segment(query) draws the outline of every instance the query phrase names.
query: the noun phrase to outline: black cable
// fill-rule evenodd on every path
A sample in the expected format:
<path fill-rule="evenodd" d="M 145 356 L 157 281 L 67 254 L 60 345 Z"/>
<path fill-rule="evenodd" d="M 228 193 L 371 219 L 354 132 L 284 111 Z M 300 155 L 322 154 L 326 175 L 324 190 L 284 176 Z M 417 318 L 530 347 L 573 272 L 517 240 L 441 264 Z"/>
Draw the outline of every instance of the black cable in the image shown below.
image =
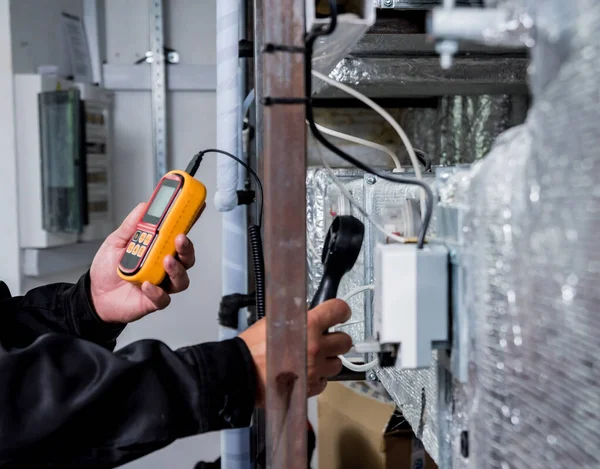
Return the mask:
<path fill-rule="evenodd" d="M 334 30 L 337 24 L 337 6 L 335 0 L 329 0 L 329 4 L 331 15 L 331 20 L 328 27 L 319 31 L 311 32 L 307 37 L 306 41 L 305 64 L 305 82 L 306 104 L 306 118 L 309 123 L 309 127 L 315 138 L 327 148 L 349 163 L 370 174 L 374 174 L 383 179 L 399 183 L 410 185 L 416 185 L 420 187 L 425 191 L 426 197 L 426 210 L 419 230 L 418 239 L 418 248 L 422 249 L 424 245 L 426 233 L 429 226 L 432 214 L 434 202 L 434 197 L 431 188 L 425 183 L 417 179 L 404 178 L 378 171 L 356 159 L 333 144 L 320 132 L 315 123 L 311 96 L 312 94 L 312 58 L 315 42 L 318 37 L 331 34 Z"/>
<path fill-rule="evenodd" d="M 423 165 L 425 173 L 426 172 L 431 172 L 432 163 L 431 160 L 423 151 L 415 149 L 415 154 L 420 163 Z"/>
<path fill-rule="evenodd" d="M 263 247 L 260 227 L 253 225 L 248 228 L 248 238 L 250 246 L 255 281 L 256 301 L 256 320 L 259 320 L 265 317 L 266 310 L 265 301 L 265 275 L 264 262 Z"/>
<path fill-rule="evenodd" d="M 251 166 L 237 157 L 225 151 L 217 149 L 208 149 L 199 152 L 192 158 L 185 171 L 192 176 L 194 176 L 198 169 L 201 163 L 203 158 L 206 153 L 216 153 L 224 155 L 231 158 L 247 169 L 255 181 L 260 195 L 260 199 L 257 203 L 257 218 L 258 228 L 262 227 L 263 213 L 263 206 L 264 202 L 262 182 L 257 174 L 251 167 Z"/>
<path fill-rule="evenodd" d="M 256 172 L 245 162 L 228 152 L 217 149 L 208 149 L 199 152 L 194 156 L 186 168 L 186 172 L 192 176 L 196 173 L 206 153 L 213 153 L 222 154 L 231 158 L 246 168 L 255 180 L 260 195 L 260 199 L 257 203 L 257 221 L 258 225 L 253 225 L 248 228 L 248 239 L 250 247 L 255 279 L 256 299 L 256 315 L 257 319 L 261 319 L 265 317 L 266 308 L 265 303 L 265 274 L 263 248 L 261 234 L 261 230 L 263 215 L 263 208 L 264 200 L 262 182 Z"/>

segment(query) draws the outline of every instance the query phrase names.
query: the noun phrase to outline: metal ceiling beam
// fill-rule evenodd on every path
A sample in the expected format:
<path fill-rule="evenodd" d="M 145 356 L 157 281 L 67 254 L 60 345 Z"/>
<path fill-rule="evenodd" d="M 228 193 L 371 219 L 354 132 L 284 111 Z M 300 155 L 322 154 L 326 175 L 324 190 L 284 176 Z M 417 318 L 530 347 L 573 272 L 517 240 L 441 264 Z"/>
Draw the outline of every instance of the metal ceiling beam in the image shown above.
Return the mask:
<path fill-rule="evenodd" d="M 528 94 L 527 79 L 528 60 L 515 58 L 456 58 L 451 69 L 441 70 L 439 58 L 435 57 L 403 58 L 348 58 L 343 60 L 330 75 L 342 83 L 349 85 L 371 98 L 381 98 L 426 97 L 452 95 L 505 94 L 522 95 Z M 345 97 L 345 94 L 331 87 L 325 87 L 316 94 L 321 98 Z"/>

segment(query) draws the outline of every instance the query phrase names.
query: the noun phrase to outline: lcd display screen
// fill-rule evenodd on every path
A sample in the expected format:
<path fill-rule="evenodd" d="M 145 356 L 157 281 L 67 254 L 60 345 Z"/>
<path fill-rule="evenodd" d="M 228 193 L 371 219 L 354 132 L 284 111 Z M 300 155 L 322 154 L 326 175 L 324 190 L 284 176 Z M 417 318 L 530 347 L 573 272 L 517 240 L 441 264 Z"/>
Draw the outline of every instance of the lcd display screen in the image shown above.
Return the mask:
<path fill-rule="evenodd" d="M 147 212 L 152 217 L 160 218 L 162 214 L 166 208 L 176 188 L 167 186 L 163 184 L 153 201 Z"/>
<path fill-rule="evenodd" d="M 154 225 L 158 224 L 163 214 L 168 207 L 170 201 L 178 186 L 178 182 L 168 179 L 163 181 L 160 187 L 148 209 L 143 219 L 144 222 L 154 224 Z"/>

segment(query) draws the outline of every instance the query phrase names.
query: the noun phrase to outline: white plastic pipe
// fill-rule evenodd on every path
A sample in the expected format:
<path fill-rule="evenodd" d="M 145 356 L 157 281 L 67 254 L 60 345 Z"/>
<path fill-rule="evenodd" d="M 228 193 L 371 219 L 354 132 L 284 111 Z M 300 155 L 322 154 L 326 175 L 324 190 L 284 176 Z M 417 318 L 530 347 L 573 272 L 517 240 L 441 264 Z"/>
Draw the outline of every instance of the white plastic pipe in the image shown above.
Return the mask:
<path fill-rule="evenodd" d="M 219 0 L 216 5 L 217 19 L 217 94 L 216 98 L 217 116 L 217 147 L 242 158 L 239 152 L 241 121 L 238 49 L 239 45 L 240 5 L 242 0 Z M 223 212 L 222 223 L 222 294 L 247 293 L 247 227 L 245 206 L 237 206 L 237 191 L 243 178 L 239 177 L 241 169 L 235 161 L 223 155 L 219 155 L 217 166 L 217 190 L 214 197 L 214 202 L 217 210 Z M 221 466 L 230 469 L 251 469 L 250 434 L 248 429 L 221 431 Z M 225 340 L 236 336 L 239 331 L 219 326 L 219 340 Z"/>

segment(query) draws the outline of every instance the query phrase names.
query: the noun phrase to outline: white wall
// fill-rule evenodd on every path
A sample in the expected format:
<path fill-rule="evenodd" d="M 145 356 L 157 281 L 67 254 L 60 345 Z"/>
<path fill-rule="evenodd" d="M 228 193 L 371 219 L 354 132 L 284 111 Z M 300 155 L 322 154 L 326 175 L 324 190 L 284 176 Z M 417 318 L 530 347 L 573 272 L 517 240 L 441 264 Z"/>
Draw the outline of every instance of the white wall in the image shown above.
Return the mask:
<path fill-rule="evenodd" d="M 11 29 L 9 9 L 9 0 L 0 0 L 0 160 L 5 178 L 0 187 L 0 214 L 2 238 L 2 261 L 0 265 L 0 279 L 8 285 L 12 292 L 19 292 L 21 288 L 19 244 L 18 232 L 17 179 L 14 107 L 13 80 L 13 66 L 11 44 Z"/>
<path fill-rule="evenodd" d="M 121 337 L 119 346 L 141 338 L 161 339 L 173 348 L 217 339 L 217 324 L 216 317 L 221 291 L 220 251 L 221 217 L 214 209 L 211 203 L 215 188 L 216 168 L 215 159 L 207 156 L 197 176 L 207 185 L 209 193 L 208 207 L 190 234 L 196 248 L 197 264 L 190 272 L 191 290 L 174 297 L 170 307 L 127 327 Z M 153 189 L 150 94 L 145 92 L 118 92 L 115 98 L 115 147 L 117 200 L 117 219 L 121 219 L 140 201 L 147 200 Z M 170 105 L 168 110 L 169 132 L 170 168 L 184 168 L 195 151 L 215 145 L 216 122 L 215 93 L 177 92 L 169 94 Z M 181 0 L 169 0 L 164 3 L 167 10 L 165 44 L 180 53 L 182 63 L 195 64 L 215 64 L 215 1 Z M 148 1 L 106 0 L 106 49 L 108 64 L 131 64 L 145 53 L 149 45 L 148 14 Z M 220 447 L 218 433 L 184 439 L 165 449 L 127 466 L 131 468 L 192 468 L 200 460 L 212 461 L 218 456 Z"/>
<path fill-rule="evenodd" d="M 39 65 L 55 65 L 59 67 L 59 73 L 64 74 L 71 73 L 63 45 L 61 13 L 66 13 L 83 18 L 83 7 L 82 0 L 53 0 L 49 2 L 41 2 L 37 0 L 3 0 L 3 4 L 10 5 L 10 28 L 6 28 L 2 24 L 0 34 L 8 36 L 0 39 L 0 48 L 12 51 L 12 71 L 8 70 L 5 59 L 0 66 L 0 74 L 6 73 L 5 80 L 12 79 L 12 74 L 36 73 Z M 75 282 L 83 272 L 78 271 L 62 273 L 58 275 L 29 278 L 20 276 L 21 267 L 18 258 L 19 248 L 15 250 L 17 262 L 3 263 L 0 273 L 3 280 L 10 279 L 13 294 L 23 293 L 40 285 L 62 281 L 67 282 Z M 0 131 L 8 134 L 0 139 L 3 145 L 9 146 L 14 138 L 14 127 L 12 131 L 13 136 L 9 138 L 7 120 L 11 112 L 7 104 L 0 104 L 0 114 L 3 121 Z M 2 215 L 2 220 L 14 220 L 14 226 L 18 227 L 17 201 L 3 204 L 0 209 L 8 212 Z M 10 158 L 8 149 L 3 149 L 2 156 L 3 166 L 8 173 L 12 171 L 10 162 L 16 162 L 14 153 Z M 0 84 L 0 93 L 13 93 L 12 86 L 5 81 Z M 20 110 L 16 109 L 13 113 L 18 120 Z M 12 200 L 3 195 L 2 200 L 7 201 Z M 2 191 L 8 191 L 5 186 Z M 5 241 L 3 249 L 7 246 Z M 12 103 L 10 109 L 14 109 Z"/>
<path fill-rule="evenodd" d="M 59 73 L 64 75 L 70 73 L 67 56 L 64 52 L 61 24 L 61 13 L 66 13 L 83 18 L 83 8 L 82 0 L 53 0 L 49 1 L 31 0 L 10 0 L 14 66 L 15 73 L 35 73 L 39 65 L 55 65 L 59 67 Z"/>

